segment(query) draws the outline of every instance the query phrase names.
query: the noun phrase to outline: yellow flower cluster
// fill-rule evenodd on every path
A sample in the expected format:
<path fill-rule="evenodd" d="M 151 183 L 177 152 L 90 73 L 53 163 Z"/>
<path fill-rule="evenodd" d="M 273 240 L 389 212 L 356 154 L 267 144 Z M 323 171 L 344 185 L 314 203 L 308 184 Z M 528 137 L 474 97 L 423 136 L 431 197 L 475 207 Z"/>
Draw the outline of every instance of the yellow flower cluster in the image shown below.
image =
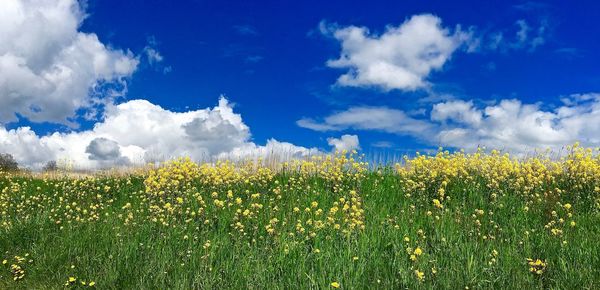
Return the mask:
<path fill-rule="evenodd" d="M 26 271 L 25 272 L 25 267 L 27 263 L 33 263 L 33 260 L 29 258 L 29 254 L 27 253 L 22 257 L 17 255 L 13 257 L 10 261 L 7 259 L 2 260 L 2 266 L 8 266 L 11 273 L 14 281 L 17 281 L 21 280 L 25 277 Z"/>
<path fill-rule="evenodd" d="M 528 258 L 527 261 L 529 267 L 529 271 L 532 273 L 539 275 L 542 275 L 544 272 L 546 268 L 546 262 L 539 259 L 532 259 Z"/>
<path fill-rule="evenodd" d="M 315 156 L 308 160 L 295 160 L 280 164 L 276 170 L 266 166 L 260 160 L 236 165 L 228 161 L 199 165 L 188 159 L 180 159 L 169 162 L 158 168 L 150 171 L 144 181 L 145 188 L 144 203 L 149 213 L 148 218 L 162 226 L 174 226 L 182 221 L 186 223 L 198 222 L 208 227 L 219 222 L 221 216 L 231 216 L 230 229 L 241 236 L 254 239 L 263 232 L 271 236 L 283 234 L 304 239 L 310 239 L 316 237 L 318 233 L 328 229 L 347 234 L 364 229 L 364 211 L 362 207 L 362 199 L 357 187 L 366 172 L 367 163 L 359 161 L 354 153 L 332 156 Z M 324 181 L 336 197 L 332 202 L 331 197 L 310 187 L 315 180 Z M 290 207 L 289 202 L 295 200 L 294 193 L 315 197 L 309 204 Z M 284 232 L 280 228 L 293 224 L 293 231 Z M 327 203 L 323 204 L 315 199 L 326 199 Z M 290 212 L 281 212 L 286 207 Z M 275 172 L 280 172 L 277 180 Z M 259 224 L 263 220 L 269 223 Z M 255 187 L 256 191 L 248 190 Z"/>

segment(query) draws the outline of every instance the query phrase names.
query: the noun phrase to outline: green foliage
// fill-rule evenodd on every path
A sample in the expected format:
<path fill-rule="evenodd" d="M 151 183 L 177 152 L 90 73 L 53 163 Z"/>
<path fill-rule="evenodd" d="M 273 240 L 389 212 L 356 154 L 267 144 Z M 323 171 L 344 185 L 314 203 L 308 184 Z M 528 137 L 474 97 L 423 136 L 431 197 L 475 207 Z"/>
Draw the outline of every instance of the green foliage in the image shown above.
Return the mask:
<path fill-rule="evenodd" d="M 18 164 L 15 160 L 12 155 L 5 153 L 7 154 L 0 153 L 0 171 L 9 172 L 13 172 L 18 170 Z"/>
<path fill-rule="evenodd" d="M 574 195 L 527 197 L 509 186 L 500 188 L 501 194 L 491 194 L 488 176 L 469 173 L 473 178 L 446 178 L 445 197 L 439 205 L 431 200 L 439 198 L 439 182 L 422 193 L 406 184 L 415 176 L 400 175 L 393 169 L 385 168 L 377 172 L 364 172 L 355 179 L 345 175 L 342 183 L 329 175 L 305 174 L 286 170 L 253 179 L 243 175 L 231 182 L 222 181 L 207 184 L 200 169 L 190 165 L 185 172 L 199 172 L 180 177 L 180 173 L 155 179 L 169 186 L 154 185 L 148 175 L 139 176 L 47 179 L 31 177 L 0 177 L 0 261 L 6 259 L 7 263 L 0 266 L 0 289 L 62 289 L 66 288 L 132 289 L 328 289 L 334 281 L 343 289 L 394 289 L 409 288 L 438 289 L 493 288 L 516 289 L 600 289 L 600 217 L 596 208 L 584 205 L 589 201 L 577 197 L 585 194 L 597 196 L 593 187 Z M 10 265 L 18 265 L 24 272 L 24 277 L 16 279 Z M 347 209 L 348 215 L 342 217 L 344 203 L 357 197 L 348 207 L 359 206 L 359 210 Z M 327 218 L 334 207 L 339 209 L 333 222 L 327 224 Z M 563 188 L 578 188 L 577 183 L 560 183 Z M 162 188 L 176 189 L 163 199 Z M 325 222 L 323 229 L 315 226 L 317 219 Z M 561 229 L 561 234 L 554 234 L 551 229 Z"/>

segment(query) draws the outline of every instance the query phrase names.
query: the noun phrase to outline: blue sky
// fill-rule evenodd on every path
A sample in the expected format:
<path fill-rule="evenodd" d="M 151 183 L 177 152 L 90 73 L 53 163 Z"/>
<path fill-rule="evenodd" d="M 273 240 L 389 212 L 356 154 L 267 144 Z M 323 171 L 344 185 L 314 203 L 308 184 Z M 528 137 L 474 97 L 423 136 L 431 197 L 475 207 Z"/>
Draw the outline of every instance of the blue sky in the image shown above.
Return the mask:
<path fill-rule="evenodd" d="M 532 51 L 526 49 L 506 52 L 488 52 L 476 55 L 456 54 L 443 70 L 430 75 L 438 91 L 476 99 L 515 98 L 530 101 L 556 102 L 560 96 L 581 92 L 600 91 L 599 59 L 594 52 L 600 50 L 600 41 L 592 41 L 600 32 L 594 23 L 600 7 L 595 1 L 579 7 L 554 4 L 532 4 L 530 9 L 518 8 L 528 4 L 520 1 L 498 6 L 480 1 L 431 1 L 424 3 L 385 1 L 370 5 L 359 1 L 309 1 L 231 2 L 213 1 L 89 1 L 89 16 L 81 30 L 97 33 L 101 39 L 116 46 L 140 50 L 146 45 L 149 37 L 154 37 L 167 66 L 174 68 L 169 74 L 163 74 L 150 68 L 136 72 L 130 84 L 129 98 L 144 98 L 168 108 L 184 110 L 186 106 L 200 108 L 212 106 L 221 93 L 237 104 L 235 110 L 241 114 L 257 142 L 262 143 L 273 137 L 302 145 L 326 147 L 325 134 L 297 127 L 294 121 L 305 116 L 318 116 L 356 104 L 383 105 L 402 108 L 415 106 L 415 95 L 420 98 L 423 93 L 383 92 L 378 90 L 357 88 L 331 88 L 341 71 L 325 67 L 325 61 L 339 56 L 339 43 L 318 33 L 319 22 L 325 20 L 344 25 L 366 26 L 373 31 L 383 31 L 386 25 L 398 25 L 414 14 L 431 13 L 440 17 L 445 25 L 477 26 L 481 30 L 516 32 L 518 28 L 515 22 L 523 19 L 536 28 L 543 21 L 548 21 L 547 43 Z M 368 146 L 369 138 L 387 140 L 397 143 L 402 147 L 419 148 L 410 138 L 386 134 L 369 134 L 362 143 Z M 247 61 L 253 57 L 260 57 L 259 61 Z"/>
<path fill-rule="evenodd" d="M 103 121 L 104 108 L 141 98 L 172 112 L 183 112 L 214 107 L 223 94 L 250 132 L 244 141 L 262 146 L 272 138 L 302 147 L 329 150 L 328 138 L 338 138 L 342 135 L 356 135 L 363 151 L 385 151 L 406 152 L 442 146 L 457 148 L 479 143 L 518 151 L 535 147 L 557 147 L 579 140 L 589 145 L 597 145 L 593 124 L 597 121 L 596 108 L 600 87 L 599 26 L 595 23 L 600 13 L 600 5 L 597 1 L 547 2 L 423 1 L 261 1 L 106 1 L 89 0 L 84 3 L 73 3 L 82 14 L 75 28 L 77 33 L 96 35 L 99 43 L 136 63 L 122 73 L 115 68 L 110 78 L 95 77 L 86 83 L 91 87 L 101 82 L 109 83 L 93 96 L 102 102 L 93 106 L 74 105 L 75 114 L 66 114 L 71 123 L 67 124 L 58 117 L 44 117 L 9 108 L 13 103 L 5 102 L 5 117 L 16 112 L 20 119 L 3 118 L 6 132 L 29 126 L 38 139 L 55 132 L 78 133 L 92 130 L 95 124 Z M 377 63 L 412 73 L 412 83 L 390 81 L 377 70 Z M 393 53 L 399 50 L 430 50 L 444 58 L 435 64 L 425 64 L 413 54 Z M 520 127 L 515 131 L 505 132 L 512 125 L 509 117 L 500 120 L 489 112 L 508 111 L 515 108 Z M 351 40 L 338 34 L 352 29 L 368 40 L 344 50 Z M 371 124 L 357 113 L 371 114 L 395 120 L 389 124 Z M 432 31 L 442 33 L 419 47 L 411 37 L 419 37 Z M 113 86 L 121 88 L 125 82 L 127 89 L 114 99 L 101 95 Z M 404 24 L 417 23 L 419 19 L 425 21 L 411 34 L 400 35 Z M 397 42 L 383 43 L 385 36 L 399 36 Z M 339 66 L 331 63 L 345 55 L 350 58 Z M 0 90 L 0 98 L 8 99 L 10 89 Z M 117 140 L 113 145 L 121 151 L 128 147 Z M 84 118 L 91 108 L 99 111 L 94 117 Z M 387 57 L 376 56 L 380 50 L 392 51 Z M 352 79 L 345 83 L 338 78 L 347 73 Z M 418 131 L 397 127 L 422 125 Z M 587 119 L 576 119 L 579 113 L 589 114 Z M 39 105 L 39 111 L 50 110 L 46 105 Z M 5 82 L 4 87 L 24 86 Z M 557 136 L 546 139 L 536 133 Z M 38 107 L 35 98 L 28 107 Z M 518 102 L 518 108 L 511 107 L 510 102 Z M 369 50 L 367 42 L 377 47 Z M 514 142 L 525 147 L 511 147 Z M 79 98 L 89 101 L 90 95 Z"/>

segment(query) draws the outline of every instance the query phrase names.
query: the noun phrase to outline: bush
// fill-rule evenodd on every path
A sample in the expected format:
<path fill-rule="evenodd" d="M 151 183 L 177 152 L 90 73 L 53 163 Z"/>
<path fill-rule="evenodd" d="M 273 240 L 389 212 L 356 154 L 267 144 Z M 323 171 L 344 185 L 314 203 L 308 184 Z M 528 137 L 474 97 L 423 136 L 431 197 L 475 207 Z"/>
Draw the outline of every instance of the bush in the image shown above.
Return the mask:
<path fill-rule="evenodd" d="M 18 169 L 18 163 L 17 163 L 12 155 L 7 153 L 4 154 L 0 153 L 0 171 L 17 171 Z"/>

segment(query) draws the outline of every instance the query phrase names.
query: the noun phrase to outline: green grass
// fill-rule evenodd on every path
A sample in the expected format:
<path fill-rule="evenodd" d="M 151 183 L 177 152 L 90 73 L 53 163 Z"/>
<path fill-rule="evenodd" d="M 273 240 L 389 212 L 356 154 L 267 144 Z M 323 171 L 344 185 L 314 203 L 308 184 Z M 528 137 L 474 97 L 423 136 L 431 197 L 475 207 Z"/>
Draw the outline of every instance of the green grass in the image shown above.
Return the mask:
<path fill-rule="evenodd" d="M 0 265 L 0 289 L 35 289 L 90 288 L 79 285 L 80 280 L 96 282 L 96 289 L 328 289 L 335 280 L 340 283 L 342 289 L 466 289 L 494 288 L 513 289 L 600 289 L 600 217 L 597 210 L 585 200 L 570 200 L 569 196 L 561 197 L 561 203 L 572 202 L 575 227 L 565 226 L 562 236 L 554 236 L 543 226 L 552 219 L 545 207 L 555 209 L 555 204 L 544 202 L 533 203 L 516 192 L 507 192 L 492 200 L 484 179 L 468 182 L 454 179 L 445 193 L 453 198 L 444 202 L 445 210 L 434 209 L 429 194 L 414 192 L 407 198 L 403 179 L 388 169 L 382 173 L 369 172 L 357 181 L 348 181 L 337 194 L 333 192 L 331 182 L 317 176 L 298 181 L 300 174 L 278 173 L 267 183 L 246 184 L 242 182 L 226 186 L 204 186 L 194 182 L 193 188 L 209 201 L 211 192 L 217 189 L 221 195 L 230 189 L 247 200 L 245 190 L 262 193 L 256 202 L 264 205 L 255 218 L 244 221 L 246 236 L 233 229 L 234 209 L 217 210 L 210 201 L 205 215 L 186 222 L 180 215 L 166 226 L 151 221 L 142 177 L 98 178 L 77 184 L 69 178 L 45 180 L 28 177 L 6 177 L 0 178 L 0 243 L 0 260 L 7 259 L 8 265 Z M 343 233 L 326 225 L 311 238 L 297 233 L 294 225 L 300 219 L 308 232 L 308 214 L 302 211 L 315 200 L 326 214 L 336 200 L 351 188 L 361 195 L 365 229 Z M 94 204 L 102 204 L 99 221 L 75 222 L 76 207 L 82 209 Z M 26 272 L 23 279 L 14 282 L 9 266 L 17 255 L 33 260 L 21 263 Z M 542 275 L 530 273 L 526 258 L 543 259 L 547 265 Z M 267 234 L 264 227 L 273 216 L 279 219 L 276 236 Z M 425 252 L 412 262 L 406 249 L 418 247 Z M 279 200 L 272 192 L 276 179 L 283 190 Z M 417 280 L 414 270 L 425 272 L 424 281 Z M 77 284 L 64 286 L 69 277 L 77 278 Z M 54 214 L 61 217 L 61 225 L 48 218 Z M 130 211 L 135 216 L 127 225 L 124 221 Z M 75 201 L 72 213 L 64 206 Z M 472 217 L 479 208 L 486 214 Z M 122 209 L 128 202 L 132 209 Z M 480 219 L 481 226 L 476 226 L 475 219 Z M 293 207 L 299 207 L 301 212 L 295 213 Z M 203 247 L 209 239 L 211 247 Z"/>

